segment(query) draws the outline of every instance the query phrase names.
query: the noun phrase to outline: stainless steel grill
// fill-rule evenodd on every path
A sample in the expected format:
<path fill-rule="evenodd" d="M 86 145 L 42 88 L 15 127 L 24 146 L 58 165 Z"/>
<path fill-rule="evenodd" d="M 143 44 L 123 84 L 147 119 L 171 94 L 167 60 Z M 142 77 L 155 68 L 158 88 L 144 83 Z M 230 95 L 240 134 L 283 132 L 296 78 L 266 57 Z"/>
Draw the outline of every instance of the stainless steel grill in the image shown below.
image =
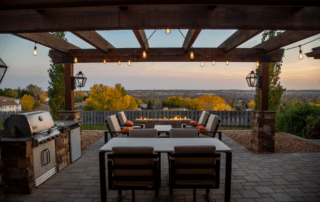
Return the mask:
<path fill-rule="evenodd" d="M 23 113 L 13 114 L 5 121 L 4 126 L 3 137 L 20 138 L 33 138 L 33 147 L 37 147 L 40 145 L 58 137 L 59 137 L 60 133 L 58 129 L 57 130 L 58 126 L 54 124 L 51 114 L 47 111 L 37 111 L 33 112 L 29 112 Z"/>

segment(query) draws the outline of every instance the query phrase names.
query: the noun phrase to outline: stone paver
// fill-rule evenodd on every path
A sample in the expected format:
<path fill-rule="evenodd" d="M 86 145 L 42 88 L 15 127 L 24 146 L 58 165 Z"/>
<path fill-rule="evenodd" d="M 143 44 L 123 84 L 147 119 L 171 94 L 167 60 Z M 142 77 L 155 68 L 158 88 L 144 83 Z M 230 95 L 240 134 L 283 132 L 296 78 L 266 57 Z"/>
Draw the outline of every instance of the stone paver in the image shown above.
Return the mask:
<path fill-rule="evenodd" d="M 320 202 L 320 153 L 314 153 L 272 154 L 253 154 L 246 149 L 229 138 L 223 135 L 223 142 L 233 149 L 232 179 L 231 202 L 268 202 L 297 201 Z M 98 150 L 103 146 L 104 142 L 102 138 L 82 152 L 81 158 L 54 176 L 37 188 L 35 192 L 29 195 L 12 195 L 8 197 L 7 201 L 45 201 L 96 202 L 100 201 L 99 171 Z M 162 186 L 159 195 L 159 202 L 163 202 L 169 199 L 168 176 L 168 164 L 166 155 L 162 153 L 161 160 L 162 177 L 161 182 Z M 220 202 L 224 201 L 224 195 L 225 154 L 222 154 L 220 189 L 216 190 L 212 189 L 210 193 L 215 202 Z M 174 202 L 185 202 L 192 201 L 192 190 L 174 190 Z M 145 202 L 152 201 L 155 195 L 153 191 L 136 191 L 136 202 Z M 122 191 L 123 198 L 122 202 L 131 202 L 131 191 Z M 205 190 L 197 190 L 197 202 L 205 201 L 204 194 Z M 108 202 L 113 202 L 117 195 L 117 191 L 108 191 Z"/>

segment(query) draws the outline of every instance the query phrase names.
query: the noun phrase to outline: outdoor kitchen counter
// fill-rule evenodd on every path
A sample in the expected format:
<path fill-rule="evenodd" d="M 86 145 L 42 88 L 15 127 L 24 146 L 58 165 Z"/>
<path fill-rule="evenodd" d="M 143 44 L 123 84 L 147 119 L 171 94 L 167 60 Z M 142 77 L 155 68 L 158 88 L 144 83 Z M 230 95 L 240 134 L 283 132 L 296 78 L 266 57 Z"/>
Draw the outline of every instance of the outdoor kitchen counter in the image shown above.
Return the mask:
<path fill-rule="evenodd" d="M 55 125 L 57 123 L 64 123 L 63 127 L 64 125 L 64 127 L 73 126 L 78 124 L 81 123 L 81 119 L 80 121 L 68 121 L 62 120 L 61 120 L 54 121 Z"/>

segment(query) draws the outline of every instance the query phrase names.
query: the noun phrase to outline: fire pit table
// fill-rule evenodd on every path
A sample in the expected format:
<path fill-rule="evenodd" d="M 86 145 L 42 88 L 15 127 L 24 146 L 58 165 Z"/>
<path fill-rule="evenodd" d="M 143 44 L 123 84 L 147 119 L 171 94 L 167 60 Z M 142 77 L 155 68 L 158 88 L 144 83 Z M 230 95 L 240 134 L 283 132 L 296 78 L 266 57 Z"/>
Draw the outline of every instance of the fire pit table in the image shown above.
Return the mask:
<path fill-rule="evenodd" d="M 173 118 L 141 118 L 137 119 L 134 121 L 142 122 L 145 124 L 145 128 L 154 128 L 156 124 L 157 125 L 171 125 L 173 129 L 174 128 L 181 128 L 181 124 L 186 123 L 190 123 L 191 119 L 185 117 L 183 118 L 177 116 Z"/>

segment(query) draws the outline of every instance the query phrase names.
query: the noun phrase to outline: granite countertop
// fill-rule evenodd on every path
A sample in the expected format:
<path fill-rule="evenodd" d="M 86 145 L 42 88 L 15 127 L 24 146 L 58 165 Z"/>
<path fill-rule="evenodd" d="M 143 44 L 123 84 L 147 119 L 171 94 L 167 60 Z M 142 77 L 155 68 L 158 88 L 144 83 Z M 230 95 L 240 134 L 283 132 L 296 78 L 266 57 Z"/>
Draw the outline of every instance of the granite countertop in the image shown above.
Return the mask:
<path fill-rule="evenodd" d="M 54 123 L 63 123 L 65 124 L 61 127 L 71 126 L 75 125 L 79 123 L 81 123 L 81 121 L 70 121 L 60 120 L 56 120 L 58 121 L 54 121 Z"/>

